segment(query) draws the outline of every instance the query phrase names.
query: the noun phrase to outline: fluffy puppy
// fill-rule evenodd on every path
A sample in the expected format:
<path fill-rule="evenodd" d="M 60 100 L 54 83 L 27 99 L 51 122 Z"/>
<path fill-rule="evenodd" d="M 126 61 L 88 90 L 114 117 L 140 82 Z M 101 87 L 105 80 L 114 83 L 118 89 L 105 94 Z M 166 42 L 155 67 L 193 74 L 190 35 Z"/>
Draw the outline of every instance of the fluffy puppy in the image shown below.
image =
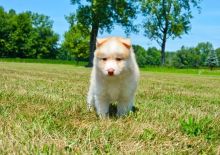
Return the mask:
<path fill-rule="evenodd" d="M 118 37 L 108 37 L 110 38 L 97 39 L 96 50 L 94 54 L 93 67 L 91 75 L 90 86 L 87 99 L 88 107 L 89 109 L 95 107 L 97 113 L 100 117 L 104 117 L 108 116 L 109 112 L 109 104 L 117 102 L 117 116 L 123 115 L 130 111 L 134 105 L 134 98 L 138 80 L 139 78 L 139 71 L 138 66 L 136 62 L 135 55 L 133 51 L 132 46 L 130 39 Z"/>

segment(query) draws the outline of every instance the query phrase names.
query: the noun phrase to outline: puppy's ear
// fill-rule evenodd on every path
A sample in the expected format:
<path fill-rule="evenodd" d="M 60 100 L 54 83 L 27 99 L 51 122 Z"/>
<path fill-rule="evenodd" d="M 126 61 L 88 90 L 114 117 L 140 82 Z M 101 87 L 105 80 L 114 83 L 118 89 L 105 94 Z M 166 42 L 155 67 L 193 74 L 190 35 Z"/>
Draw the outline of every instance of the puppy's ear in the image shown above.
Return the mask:
<path fill-rule="evenodd" d="M 96 43 L 96 47 L 100 47 L 103 43 L 107 41 L 108 38 L 97 38 Z"/>
<path fill-rule="evenodd" d="M 131 48 L 131 40 L 128 38 L 120 38 L 120 40 L 123 44 L 124 45 L 129 49 Z"/>

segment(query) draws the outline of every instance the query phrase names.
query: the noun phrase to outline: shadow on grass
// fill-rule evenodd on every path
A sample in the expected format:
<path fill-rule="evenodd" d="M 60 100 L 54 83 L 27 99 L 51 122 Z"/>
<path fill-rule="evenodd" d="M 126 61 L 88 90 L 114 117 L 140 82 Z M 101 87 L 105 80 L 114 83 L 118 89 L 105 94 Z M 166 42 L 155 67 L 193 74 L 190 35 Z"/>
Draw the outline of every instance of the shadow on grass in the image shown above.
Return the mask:
<path fill-rule="evenodd" d="M 109 108 L 109 118 L 116 118 L 117 116 L 117 105 L 115 104 L 111 104 Z M 133 105 L 131 112 L 135 112 L 134 113 L 140 110 L 136 107 L 134 106 Z M 125 114 L 125 116 L 126 116 L 126 115 Z"/>
<path fill-rule="evenodd" d="M 117 116 L 117 104 L 110 104 L 109 108 L 109 112 L 106 117 L 103 118 L 106 118 L 115 119 L 119 118 L 119 116 Z M 134 106 L 133 106 L 131 110 L 132 111 L 126 112 L 128 113 L 122 116 L 120 116 L 120 117 L 124 117 L 128 116 L 130 112 L 135 113 L 139 111 L 139 108 Z M 103 117 L 100 117 L 97 113 L 97 111 L 95 107 L 91 107 L 93 108 L 89 109 L 89 113 L 90 112 L 95 114 L 97 118 L 101 118 Z"/>

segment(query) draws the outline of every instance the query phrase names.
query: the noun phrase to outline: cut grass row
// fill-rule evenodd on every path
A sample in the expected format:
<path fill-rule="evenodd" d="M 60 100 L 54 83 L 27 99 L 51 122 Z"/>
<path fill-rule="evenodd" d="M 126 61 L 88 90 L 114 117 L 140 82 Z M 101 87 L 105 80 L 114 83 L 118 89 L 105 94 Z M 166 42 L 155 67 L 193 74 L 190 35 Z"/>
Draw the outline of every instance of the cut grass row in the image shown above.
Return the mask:
<path fill-rule="evenodd" d="M 141 78 L 138 89 L 136 99 L 136 104 L 137 112 L 132 112 L 122 118 L 111 117 L 111 119 L 101 120 L 96 116 L 94 112 L 87 112 L 86 107 L 86 97 L 89 81 L 90 69 L 71 65 L 53 64 L 28 63 L 0 62 L 0 154 L 67 154 L 71 153 L 86 154 L 103 154 L 107 153 L 112 154 L 217 154 L 220 149 L 220 76 L 205 76 L 190 74 L 180 74 L 164 72 L 157 72 L 147 71 L 141 72 Z"/>

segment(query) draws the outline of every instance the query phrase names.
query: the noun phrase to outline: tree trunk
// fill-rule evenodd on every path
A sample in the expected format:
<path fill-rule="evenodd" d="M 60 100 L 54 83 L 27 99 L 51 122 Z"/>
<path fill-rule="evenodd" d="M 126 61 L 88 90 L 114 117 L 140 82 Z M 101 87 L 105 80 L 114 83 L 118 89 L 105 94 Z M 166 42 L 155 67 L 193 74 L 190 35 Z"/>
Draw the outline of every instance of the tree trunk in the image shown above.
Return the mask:
<path fill-rule="evenodd" d="M 165 54 L 166 40 L 166 35 L 165 33 L 162 40 L 161 51 L 161 65 L 164 66 L 165 64 Z"/>
<path fill-rule="evenodd" d="M 98 33 L 98 26 L 94 26 L 93 24 L 92 29 L 92 30 L 90 34 L 90 43 L 89 58 L 89 62 L 87 66 L 88 67 L 92 67 L 93 65 L 94 52 L 96 48 L 96 40 Z"/>
<path fill-rule="evenodd" d="M 162 42 L 161 47 L 161 65 L 164 66 L 165 64 L 165 52 L 166 44 L 167 36 L 169 21 L 167 17 L 166 8 L 166 0 L 164 0 L 162 1 L 163 11 L 163 15 L 165 19 L 165 26 L 163 30 Z M 170 12 L 169 10 L 168 12 Z"/>

